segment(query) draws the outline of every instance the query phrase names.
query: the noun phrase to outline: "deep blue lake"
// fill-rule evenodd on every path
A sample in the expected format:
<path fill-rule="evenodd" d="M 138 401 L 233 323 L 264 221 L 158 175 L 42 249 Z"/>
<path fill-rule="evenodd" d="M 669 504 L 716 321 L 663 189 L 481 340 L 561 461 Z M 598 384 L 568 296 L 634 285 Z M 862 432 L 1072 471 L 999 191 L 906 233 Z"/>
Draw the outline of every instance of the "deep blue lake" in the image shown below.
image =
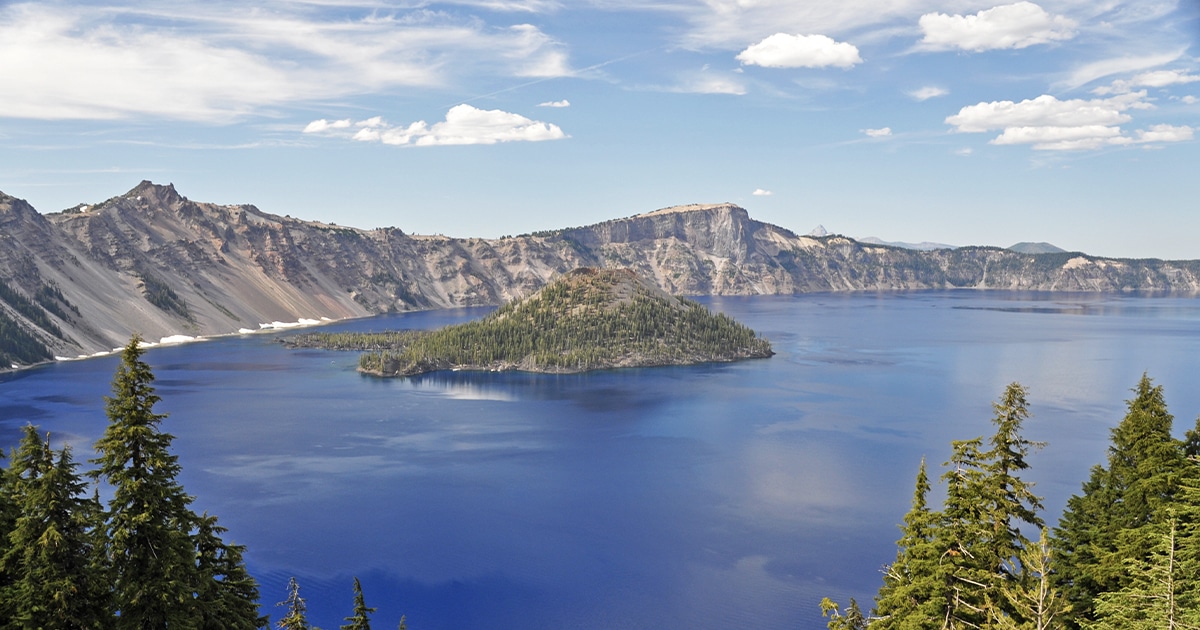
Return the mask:
<path fill-rule="evenodd" d="M 231 540 L 248 546 L 247 561 L 261 583 L 264 611 L 278 618 L 288 576 L 297 576 L 313 624 L 333 630 L 352 609 L 352 576 L 360 576 L 376 628 L 394 628 L 403 613 L 412 629 L 824 628 L 816 602 L 824 595 L 868 604 L 880 582 L 880 566 L 893 560 L 900 519 L 909 506 L 916 469 L 923 455 L 936 479 L 951 441 L 990 433 L 991 404 L 1013 380 L 1028 386 L 1032 414 L 1024 435 L 1048 442 L 1027 474 L 1045 498 L 1047 521 L 1053 523 L 1092 465 L 1103 461 L 1111 428 L 1124 416 L 1124 402 L 1143 371 L 1162 384 L 1180 436 L 1200 411 L 1200 298 L 958 291 L 703 299 L 772 340 L 777 356 L 743 363 L 596 372 L 582 375 L 441 373 L 410 380 L 383 380 L 356 374 L 357 354 L 285 349 L 272 334 L 235 337 L 147 351 L 166 421 L 196 511 L 218 515 Z M 24 423 L 34 422 L 86 462 L 106 423 L 102 407 L 117 360 L 110 356 L 0 375 L 0 445 L 14 444 Z M 482 316 L 489 308 L 403 314 L 334 324 L 326 331 L 436 327 Z"/>

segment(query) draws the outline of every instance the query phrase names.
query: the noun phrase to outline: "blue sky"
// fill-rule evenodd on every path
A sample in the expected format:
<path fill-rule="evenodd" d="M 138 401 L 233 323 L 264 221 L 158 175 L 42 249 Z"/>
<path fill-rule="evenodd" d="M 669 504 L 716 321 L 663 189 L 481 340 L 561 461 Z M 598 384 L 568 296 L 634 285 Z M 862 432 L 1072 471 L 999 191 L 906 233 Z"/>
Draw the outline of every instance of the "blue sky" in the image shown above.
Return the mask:
<path fill-rule="evenodd" d="M 0 4 L 0 189 L 49 212 L 118 195 L 145 179 L 168 184 L 198 202 L 252 203 L 267 212 L 366 228 L 396 226 L 408 232 L 489 237 L 598 222 L 679 204 L 734 201 L 756 218 L 804 233 L 820 223 L 834 233 L 891 240 L 1002 245 L 1031 239 L 1104 256 L 1200 258 L 1200 4 L 1193 0 L 1046 0 L 1017 2 L 934 0 L 610 0 L 310 1 L 50 2 Z"/>

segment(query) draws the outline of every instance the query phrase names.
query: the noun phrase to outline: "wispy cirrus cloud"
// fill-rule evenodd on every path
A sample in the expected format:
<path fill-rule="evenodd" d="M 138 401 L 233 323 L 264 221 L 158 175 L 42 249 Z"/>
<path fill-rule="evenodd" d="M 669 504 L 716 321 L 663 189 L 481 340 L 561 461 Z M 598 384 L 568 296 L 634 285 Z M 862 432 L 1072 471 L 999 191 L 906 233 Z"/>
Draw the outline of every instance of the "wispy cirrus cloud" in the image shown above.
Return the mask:
<path fill-rule="evenodd" d="M 531 24 L 492 27 L 478 19 L 418 9 L 385 15 L 364 11 L 357 17 L 319 15 L 303 3 L 275 3 L 269 12 L 254 6 L 183 4 L 116 7 L 99 7 L 56 3 L 8 5 L 0 10 L 0 82 L 6 86 L 7 97 L 0 99 L 0 117 L 47 119 L 113 119 L 142 116 L 220 123 L 300 101 L 338 98 L 400 87 L 430 87 L 443 85 L 460 75 L 484 71 L 517 77 L 551 78 L 571 74 L 566 47 Z"/>
<path fill-rule="evenodd" d="M 1200 81 L 1200 75 L 1191 74 L 1185 71 L 1175 70 L 1158 70 L 1140 73 L 1127 80 L 1117 80 L 1108 86 L 1102 86 L 1092 90 L 1093 94 L 1101 95 L 1129 93 L 1136 88 L 1163 88 L 1175 85 L 1181 85 Z"/>
<path fill-rule="evenodd" d="M 304 133 L 332 136 L 363 142 L 376 142 L 397 146 L 428 146 L 493 144 L 509 142 L 531 142 L 564 139 L 568 137 L 557 125 L 529 119 L 521 115 L 500 110 L 483 110 L 464 103 L 449 109 L 444 120 L 431 125 L 422 120 L 406 125 L 392 125 L 379 116 L 355 122 L 348 119 L 330 121 L 322 119 L 311 122 L 304 128 Z"/>

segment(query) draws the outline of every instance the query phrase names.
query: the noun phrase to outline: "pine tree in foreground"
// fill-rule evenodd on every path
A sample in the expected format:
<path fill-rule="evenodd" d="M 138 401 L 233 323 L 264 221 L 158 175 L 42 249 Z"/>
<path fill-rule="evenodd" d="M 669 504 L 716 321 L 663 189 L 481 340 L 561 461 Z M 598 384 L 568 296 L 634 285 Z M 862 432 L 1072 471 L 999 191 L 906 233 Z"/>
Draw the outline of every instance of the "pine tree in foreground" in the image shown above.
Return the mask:
<path fill-rule="evenodd" d="M 869 621 L 862 612 L 855 599 L 851 598 L 844 614 L 840 611 L 840 605 L 826 597 L 822 599 L 820 605 L 823 617 L 828 617 L 827 628 L 831 630 L 866 630 Z"/>
<path fill-rule="evenodd" d="M 1101 594 L 1117 592 L 1130 585 L 1127 561 L 1145 561 L 1147 550 L 1155 545 L 1166 519 L 1166 509 L 1175 502 L 1180 483 L 1195 465 L 1187 461 L 1183 443 L 1170 436 L 1173 418 L 1168 412 L 1161 386 L 1155 386 L 1149 376 L 1143 375 L 1134 390 L 1134 397 L 1127 402 L 1128 412 L 1119 425 L 1112 430 L 1112 443 L 1108 450 L 1107 466 L 1094 466 L 1081 494 L 1070 498 L 1052 541 L 1058 561 L 1056 584 L 1068 598 L 1071 608 L 1066 620 L 1071 628 L 1084 627 L 1097 619 L 1093 603 Z"/>
<path fill-rule="evenodd" d="M 1039 541 L 1026 547 L 1018 558 L 1026 579 L 1000 589 L 1011 614 L 1005 614 L 999 609 L 994 609 L 992 622 L 998 630 L 1050 630 L 1062 627 L 1062 618 L 1067 609 L 1066 601 L 1053 585 L 1051 579 L 1054 569 L 1054 562 L 1047 528 L 1043 527 Z"/>
<path fill-rule="evenodd" d="M 106 617 L 104 605 L 106 590 L 98 575 L 94 527 L 100 510 L 98 503 L 83 497 L 85 483 L 76 472 L 77 464 L 72 460 L 69 447 L 64 446 L 55 459 L 48 437 L 43 440 L 32 425 L 26 425 L 21 443 L 13 455 L 10 467 L 5 472 L 5 492 L 16 506 L 18 515 L 7 538 L 11 545 L 0 559 L 0 566 L 12 582 L 0 591 L 6 623 L 0 623 L 2 628 L 94 628 L 102 625 Z"/>
<path fill-rule="evenodd" d="M 243 561 L 244 546 L 225 544 L 219 536 L 228 530 L 217 524 L 217 518 L 206 513 L 199 518 L 195 536 L 197 556 L 198 584 L 196 590 L 196 605 L 199 630 L 252 630 L 269 627 L 268 616 L 258 616 L 259 589 L 257 583 L 248 573 Z"/>
<path fill-rule="evenodd" d="M 181 467 L 169 448 L 174 436 L 159 430 L 159 424 L 166 414 L 155 414 L 154 405 L 160 400 L 151 384 L 154 377 L 148 365 L 141 360 L 140 336 L 134 335 L 123 351 L 112 385 L 113 396 L 106 398 L 107 429 L 96 445 L 99 456 L 91 461 L 99 467 L 90 474 L 113 487 L 113 497 L 108 504 L 106 528 L 110 574 L 117 617 L 116 628 L 134 630 L 188 628 L 193 626 L 192 589 L 198 581 L 193 544 L 189 534 L 197 518 L 188 507 L 192 500 L 176 480 Z"/>
<path fill-rule="evenodd" d="M 1184 552 L 1177 522 L 1173 513 L 1159 529 L 1158 541 L 1145 558 L 1127 558 L 1125 563 L 1129 578 L 1128 584 L 1119 590 L 1103 593 L 1096 597 L 1094 605 L 1096 621 L 1083 623 L 1088 630 L 1195 630 L 1200 628 L 1200 594 L 1196 579 L 1199 568 L 1195 559 Z"/>
<path fill-rule="evenodd" d="M 366 607 L 359 579 L 355 576 L 354 581 L 354 607 L 352 616 L 343 618 L 349 623 L 341 626 L 341 630 L 370 630 L 369 615 L 375 612 L 376 608 Z"/>
<path fill-rule="evenodd" d="M 876 597 L 875 611 L 871 626 L 880 630 L 904 629 L 921 630 L 936 630 L 941 627 L 941 614 L 946 605 L 944 587 L 945 578 L 941 574 L 941 554 L 934 543 L 933 536 L 939 516 L 927 507 L 927 497 L 930 487 L 923 458 L 917 476 L 911 510 L 903 517 L 902 536 L 897 542 L 897 556 L 895 561 L 884 570 L 884 583 Z"/>
<path fill-rule="evenodd" d="M 290 577 L 288 587 L 288 595 L 286 600 L 277 603 L 276 606 L 283 606 L 287 608 L 284 615 L 276 624 L 277 630 L 320 630 L 309 625 L 307 618 L 307 609 L 305 600 L 300 596 L 298 583 L 295 578 Z"/>

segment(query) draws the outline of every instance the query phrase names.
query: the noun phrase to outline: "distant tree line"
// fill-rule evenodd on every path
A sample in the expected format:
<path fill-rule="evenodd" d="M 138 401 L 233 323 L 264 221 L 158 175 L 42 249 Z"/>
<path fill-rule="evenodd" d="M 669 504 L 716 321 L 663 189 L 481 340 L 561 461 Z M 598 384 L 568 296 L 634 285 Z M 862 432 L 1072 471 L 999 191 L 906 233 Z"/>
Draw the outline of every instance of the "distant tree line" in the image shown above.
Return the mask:
<path fill-rule="evenodd" d="M 955 442 L 943 475 L 947 494 L 941 511 L 927 505 L 930 486 L 924 462 L 920 465 L 911 509 L 903 518 L 896 559 L 887 567 L 872 610 L 866 612 L 852 599 L 845 608 L 827 598 L 820 605 L 831 630 L 949 629 L 1046 630 L 1186 630 L 1200 628 L 1200 436 L 1200 419 L 1181 441 L 1171 436 L 1172 422 L 1160 387 L 1144 375 L 1133 391 L 1125 418 L 1112 431 L 1106 464 L 1094 466 L 1080 493 L 1071 497 L 1056 529 L 1043 524 L 1041 500 L 1019 475 L 1028 468 L 1027 455 L 1041 445 L 1024 439 L 1019 431 L 1028 414 L 1025 387 L 1012 383 L 995 405 L 995 432 L 986 442 L 981 438 Z M 1040 532 L 1036 541 L 1025 536 L 1028 531 Z"/>
<path fill-rule="evenodd" d="M 269 627 L 269 617 L 259 614 L 259 588 L 243 562 L 244 547 L 223 541 L 226 530 L 213 515 L 192 511 L 192 498 L 177 481 L 181 468 L 170 447 L 174 437 L 158 428 L 165 415 L 153 411 L 157 401 L 150 367 L 142 361 L 141 339 L 135 335 L 124 349 L 112 385 L 113 395 L 105 400 L 109 424 L 96 446 L 95 468 L 81 475 L 69 445 L 56 451 L 32 424 L 24 427 L 22 441 L 10 451 L 8 464 L 0 473 L 0 630 L 62 629 L 139 630 L 250 630 Z M 294 581 L 289 587 L 288 612 L 277 627 L 290 630 L 307 630 L 303 604 Z M 360 584 L 355 578 L 355 607 L 346 630 L 369 630 L 369 615 L 375 610 L 364 605 Z M 98 483 L 112 490 L 107 504 L 100 501 Z M 87 478 L 97 483 L 89 495 Z"/>

